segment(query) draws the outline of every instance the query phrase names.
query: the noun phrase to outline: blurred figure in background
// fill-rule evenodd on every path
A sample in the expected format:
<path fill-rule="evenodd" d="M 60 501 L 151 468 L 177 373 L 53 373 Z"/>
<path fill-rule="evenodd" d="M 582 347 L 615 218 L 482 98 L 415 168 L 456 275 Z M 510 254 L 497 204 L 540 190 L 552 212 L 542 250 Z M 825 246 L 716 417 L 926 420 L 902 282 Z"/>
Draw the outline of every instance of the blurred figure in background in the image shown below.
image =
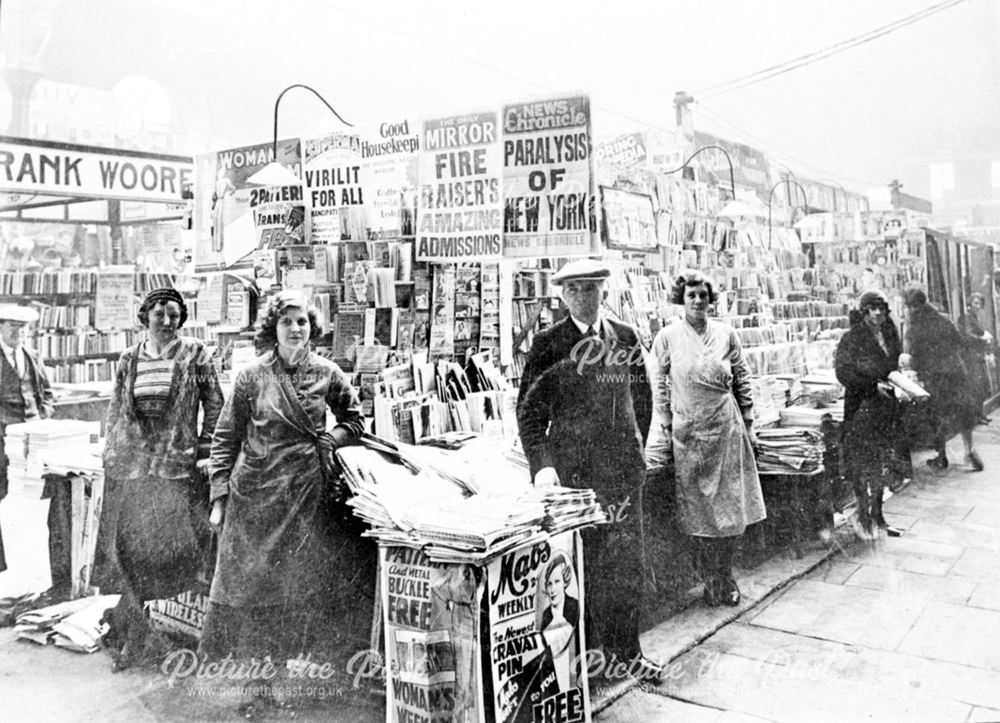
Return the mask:
<path fill-rule="evenodd" d="M 938 455 L 925 463 L 934 470 L 942 470 L 950 466 L 945 447 L 948 438 L 957 432 L 961 435 L 965 450 L 965 462 L 975 471 L 982 471 L 984 466 L 973 445 L 973 431 L 982 413 L 982 405 L 977 399 L 962 357 L 963 339 L 951 321 L 935 309 L 928 301 L 925 290 L 918 286 L 909 286 L 904 291 L 904 301 L 907 311 L 906 348 L 912 358 L 912 364 L 924 386 L 931 396 L 923 410 L 930 415 L 933 428 L 933 445 Z"/>

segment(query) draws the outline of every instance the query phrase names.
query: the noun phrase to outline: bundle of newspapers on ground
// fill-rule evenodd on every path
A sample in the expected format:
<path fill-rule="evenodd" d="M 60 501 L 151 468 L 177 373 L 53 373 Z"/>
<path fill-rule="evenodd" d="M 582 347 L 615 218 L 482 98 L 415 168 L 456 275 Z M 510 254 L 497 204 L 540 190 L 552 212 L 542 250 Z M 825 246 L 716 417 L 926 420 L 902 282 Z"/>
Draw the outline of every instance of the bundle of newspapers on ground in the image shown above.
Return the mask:
<path fill-rule="evenodd" d="M 100 638 L 107 630 L 107 626 L 102 621 L 105 611 L 116 606 L 120 595 L 98 595 L 89 597 L 84 597 L 25 612 L 17 617 L 14 630 L 17 637 L 45 645 L 51 643 L 55 645 L 79 652 L 91 653 L 98 651 Z"/>
<path fill-rule="evenodd" d="M 821 433 L 816 429 L 808 427 L 781 427 L 757 430 L 755 447 L 758 469 L 762 472 L 776 472 L 809 473 L 821 469 L 823 462 L 824 446 Z"/>
<path fill-rule="evenodd" d="M 507 550 L 555 533 L 608 521 L 592 490 L 559 487 L 537 488 L 531 485 L 528 469 L 517 462 L 518 454 L 505 454 L 492 442 L 479 438 L 467 440 L 460 448 L 443 448 L 433 445 L 416 446 L 390 442 L 365 434 L 360 445 L 338 449 L 337 455 L 352 496 L 348 502 L 355 515 L 372 526 L 365 534 L 387 544 L 420 547 L 431 559 L 446 562 L 481 563 Z"/>

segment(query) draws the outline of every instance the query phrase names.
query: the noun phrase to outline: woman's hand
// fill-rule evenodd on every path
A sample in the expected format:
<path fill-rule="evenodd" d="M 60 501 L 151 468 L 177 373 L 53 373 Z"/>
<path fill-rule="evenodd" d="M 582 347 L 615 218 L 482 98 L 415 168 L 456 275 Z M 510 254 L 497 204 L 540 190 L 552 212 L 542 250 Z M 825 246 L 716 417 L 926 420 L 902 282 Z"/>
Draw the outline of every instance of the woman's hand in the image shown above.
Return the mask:
<path fill-rule="evenodd" d="M 891 400 L 895 399 L 895 393 L 892 385 L 886 382 L 877 382 L 877 391 L 879 395 L 886 399 Z"/>
<path fill-rule="evenodd" d="M 222 528 L 225 516 L 226 499 L 223 497 L 214 501 L 209 518 L 209 523 L 216 535 L 221 535 Z"/>

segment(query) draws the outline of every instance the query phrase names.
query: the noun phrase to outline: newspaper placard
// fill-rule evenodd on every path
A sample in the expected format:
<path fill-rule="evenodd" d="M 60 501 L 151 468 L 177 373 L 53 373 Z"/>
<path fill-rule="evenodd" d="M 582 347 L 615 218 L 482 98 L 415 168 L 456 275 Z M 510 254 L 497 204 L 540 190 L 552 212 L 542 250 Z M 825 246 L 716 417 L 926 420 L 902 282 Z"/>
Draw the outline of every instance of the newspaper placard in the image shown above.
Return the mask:
<path fill-rule="evenodd" d="M 285 244 L 287 236 L 303 235 L 304 206 L 302 185 L 267 187 L 250 184 L 247 179 L 274 159 L 273 145 L 269 142 L 196 156 L 195 225 L 197 234 L 195 260 L 197 270 L 221 269 L 237 265 L 252 265 L 252 253 L 259 248 L 272 248 Z M 277 161 L 301 178 L 302 156 L 300 139 L 278 141 Z"/>
<path fill-rule="evenodd" d="M 498 259 L 502 254 L 503 211 L 501 189 L 503 165 L 497 111 L 487 111 L 465 115 L 425 120 L 422 125 L 421 148 L 419 154 L 420 189 L 416 256 L 418 260 L 455 261 Z"/>
<path fill-rule="evenodd" d="M 183 634 L 200 640 L 208 607 L 208 586 L 200 583 L 193 588 L 169 599 L 150 600 L 146 605 L 148 610 L 150 621 L 154 628 L 168 632 Z"/>
<path fill-rule="evenodd" d="M 464 723 L 483 721 L 479 637 L 479 604 L 481 593 L 475 569 L 469 565 L 431 562 L 422 551 L 400 546 L 380 546 L 380 567 L 385 646 L 386 694 L 386 719 L 389 723 L 417 721 L 453 721 Z"/>
<path fill-rule="evenodd" d="M 311 242 L 318 244 L 330 244 L 352 239 L 360 241 L 366 238 L 364 215 L 365 195 L 362 190 L 361 167 L 361 147 L 359 137 L 355 134 L 336 132 L 322 137 L 305 141 L 305 169 L 304 174 L 307 199 L 311 221 Z"/>
<path fill-rule="evenodd" d="M 582 546 L 577 532 L 566 532 L 544 541 L 524 546 L 490 562 L 487 569 L 487 601 L 489 613 L 489 637 L 493 699 L 491 703 L 497 723 L 566 723 L 591 721 L 587 676 L 578 668 L 585 650 Z"/>
<path fill-rule="evenodd" d="M 391 239 L 414 236 L 418 185 L 419 122 L 415 119 L 403 118 L 384 122 L 362 131 L 360 150 L 363 161 L 361 169 L 362 185 L 365 190 L 366 220 L 369 234 L 376 239 Z"/>
<path fill-rule="evenodd" d="M 504 206 L 504 257 L 519 258 L 588 255 L 600 252 L 594 213 L 589 98 L 585 96 L 569 96 L 549 100 L 508 105 L 503 110 Z"/>
<path fill-rule="evenodd" d="M 115 267 L 122 270 L 108 270 L 100 272 L 97 276 L 95 303 L 95 328 L 101 330 L 130 328 L 136 325 L 135 306 L 135 274 L 132 267 Z"/>

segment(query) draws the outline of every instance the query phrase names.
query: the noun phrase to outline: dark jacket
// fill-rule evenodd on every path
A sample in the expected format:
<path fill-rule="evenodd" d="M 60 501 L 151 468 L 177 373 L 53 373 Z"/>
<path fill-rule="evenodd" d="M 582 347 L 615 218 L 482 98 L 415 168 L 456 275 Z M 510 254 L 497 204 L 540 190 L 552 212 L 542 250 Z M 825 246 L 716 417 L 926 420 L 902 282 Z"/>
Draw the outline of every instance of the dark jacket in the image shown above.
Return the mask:
<path fill-rule="evenodd" d="M 581 459 L 580 451 L 600 462 L 607 456 L 628 460 L 634 451 L 641 457 L 652 414 L 652 394 L 638 337 L 630 326 L 604 319 L 604 353 L 599 352 L 600 347 L 589 342 L 578 345 L 585 338 L 569 317 L 536 335 L 519 388 L 517 415 L 521 442 L 533 476 L 541 467 L 554 466 L 563 478 L 561 467 Z M 543 380 L 543 376 L 560 362 L 564 362 L 556 373 Z"/>
<path fill-rule="evenodd" d="M 838 381 L 845 386 L 844 416 L 845 424 L 851 419 L 866 399 L 878 398 L 877 383 L 887 381 L 889 373 L 897 369 L 899 356 L 902 350 L 900 338 L 896 327 L 890 318 L 883 326 L 883 335 L 889 353 L 883 350 L 870 328 L 862 321 L 856 322 L 840 340 L 835 355 L 835 370 Z"/>

